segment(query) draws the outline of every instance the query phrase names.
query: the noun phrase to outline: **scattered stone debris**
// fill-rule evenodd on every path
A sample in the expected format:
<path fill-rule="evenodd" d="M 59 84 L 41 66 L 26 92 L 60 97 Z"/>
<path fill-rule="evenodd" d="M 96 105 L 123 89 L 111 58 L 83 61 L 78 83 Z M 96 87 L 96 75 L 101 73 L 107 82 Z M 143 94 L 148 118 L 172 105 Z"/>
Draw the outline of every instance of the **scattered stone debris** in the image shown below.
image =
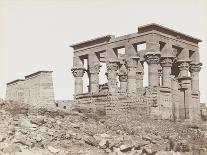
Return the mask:
<path fill-rule="evenodd" d="M 140 116 L 135 118 L 131 117 L 127 117 L 127 120 L 121 117 L 98 116 L 92 112 L 87 110 L 81 110 L 80 112 L 74 111 L 72 105 L 70 110 L 66 110 L 49 107 L 37 107 L 29 105 L 16 103 L 8 103 L 0 108 L 0 155 L 7 155 L 11 154 L 20 155 L 66 155 L 70 154 L 93 155 L 142 155 L 152 154 L 159 155 L 178 155 L 202 153 L 207 155 L 207 131 L 207 124 L 196 124 L 198 125 L 180 122 L 174 122 L 167 120 L 153 120 L 149 118 Z M 73 107 L 77 109 L 77 105 Z"/>

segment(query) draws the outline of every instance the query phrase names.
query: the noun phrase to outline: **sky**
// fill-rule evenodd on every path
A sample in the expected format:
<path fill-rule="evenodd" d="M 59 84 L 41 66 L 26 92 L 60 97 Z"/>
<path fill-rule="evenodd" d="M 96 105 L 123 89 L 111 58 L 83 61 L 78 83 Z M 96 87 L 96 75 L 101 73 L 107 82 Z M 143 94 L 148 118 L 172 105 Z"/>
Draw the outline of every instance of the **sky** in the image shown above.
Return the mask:
<path fill-rule="evenodd" d="M 114 0 L 28 0 L 0 0 L 0 98 L 5 98 L 6 83 L 25 76 L 31 73 L 41 70 L 53 70 L 53 80 L 54 84 L 55 98 L 64 100 L 73 98 L 74 84 L 73 77 L 70 70 L 72 67 L 73 49 L 68 46 L 71 44 L 109 34 L 119 36 L 137 32 L 137 27 L 143 25 L 151 23 L 156 23 L 179 31 L 201 39 L 202 41 L 199 45 L 200 54 L 203 65 L 200 74 L 200 80 L 201 102 L 207 102 L 207 88 L 205 84 L 207 77 L 206 66 L 207 58 L 207 1 L 203 0 Z"/>

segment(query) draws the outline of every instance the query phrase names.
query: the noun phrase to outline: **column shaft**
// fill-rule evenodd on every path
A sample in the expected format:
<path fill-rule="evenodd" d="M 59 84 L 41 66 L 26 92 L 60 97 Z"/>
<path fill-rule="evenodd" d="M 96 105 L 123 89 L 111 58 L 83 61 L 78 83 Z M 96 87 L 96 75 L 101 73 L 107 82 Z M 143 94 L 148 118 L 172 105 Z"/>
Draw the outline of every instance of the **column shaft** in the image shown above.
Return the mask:
<path fill-rule="evenodd" d="M 84 74 L 85 70 L 84 68 L 72 68 L 71 70 L 73 74 L 73 75 L 75 78 L 75 95 L 83 93 L 83 82 L 82 78 Z"/>
<path fill-rule="evenodd" d="M 190 66 L 190 70 L 192 81 L 191 82 L 192 86 L 191 84 L 192 88 L 192 90 L 196 92 L 200 91 L 199 90 L 199 73 L 201 69 L 202 64 L 200 63 L 191 63 Z"/>
<path fill-rule="evenodd" d="M 117 62 L 108 62 L 107 65 L 107 71 L 108 75 L 107 73 L 108 78 L 108 82 L 109 92 L 112 93 L 116 93 L 118 91 L 117 82 L 117 73 L 118 67 Z"/>
<path fill-rule="evenodd" d="M 127 75 L 121 75 L 120 77 L 119 75 L 120 85 L 120 92 L 126 92 L 127 90 Z"/>
<path fill-rule="evenodd" d="M 79 94 L 83 93 L 83 82 L 82 77 L 75 77 L 75 94 Z"/>
<path fill-rule="evenodd" d="M 143 62 L 142 63 L 139 59 L 137 66 L 136 79 L 137 89 L 142 88 L 143 88 L 143 77 L 144 73 Z"/>
<path fill-rule="evenodd" d="M 98 93 L 99 91 L 99 79 L 100 63 L 99 58 L 97 53 L 90 53 L 88 56 L 89 72 L 89 78 L 90 92 L 93 93 Z"/>
<path fill-rule="evenodd" d="M 168 57 L 164 57 L 166 58 L 162 58 L 161 64 L 162 66 L 162 85 L 163 87 L 167 87 L 170 88 L 171 86 L 171 80 L 172 82 L 171 77 L 171 72 L 172 62 L 173 64 L 172 58 Z"/>
<path fill-rule="evenodd" d="M 149 80 L 148 78 L 149 82 L 148 80 L 149 86 L 158 86 L 158 69 L 157 71 L 158 65 L 154 63 L 150 63 L 152 64 L 148 64 L 148 74 Z"/>
<path fill-rule="evenodd" d="M 142 88 L 143 88 L 143 72 L 137 72 L 137 77 L 136 78 L 137 82 L 136 80 L 137 87 L 137 89 Z"/>
<path fill-rule="evenodd" d="M 122 65 L 119 70 L 118 76 L 119 74 L 120 88 L 120 92 L 126 92 L 127 90 L 127 70 L 125 65 Z"/>
<path fill-rule="evenodd" d="M 137 65 L 137 61 L 138 57 L 130 57 L 132 58 L 128 58 L 127 63 L 127 67 L 128 71 L 127 76 L 128 81 L 127 88 L 127 92 L 130 93 L 135 93 L 137 92 L 136 79 Z"/>
<path fill-rule="evenodd" d="M 98 63 L 97 65 L 91 66 L 89 67 L 90 81 L 90 92 L 94 93 L 98 93 L 99 91 L 99 72 L 100 66 Z"/>

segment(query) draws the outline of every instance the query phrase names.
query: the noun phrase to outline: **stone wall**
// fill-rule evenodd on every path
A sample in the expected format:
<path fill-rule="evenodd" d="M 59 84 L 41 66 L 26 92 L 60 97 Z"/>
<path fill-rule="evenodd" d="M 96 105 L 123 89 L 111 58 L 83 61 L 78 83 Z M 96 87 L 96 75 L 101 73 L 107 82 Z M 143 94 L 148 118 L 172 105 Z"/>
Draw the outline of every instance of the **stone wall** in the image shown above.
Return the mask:
<path fill-rule="evenodd" d="M 7 84 L 6 99 L 9 100 L 13 100 L 21 102 L 23 102 L 34 105 L 38 105 L 53 104 L 54 102 L 54 93 L 52 77 L 52 71 L 39 71 L 32 74 L 25 76 L 25 79 L 20 81 L 21 80 L 16 80 Z"/>
<path fill-rule="evenodd" d="M 24 90 L 25 80 L 23 79 L 17 79 L 17 80 L 7 83 L 6 94 L 6 100 L 10 100 L 24 102 Z"/>

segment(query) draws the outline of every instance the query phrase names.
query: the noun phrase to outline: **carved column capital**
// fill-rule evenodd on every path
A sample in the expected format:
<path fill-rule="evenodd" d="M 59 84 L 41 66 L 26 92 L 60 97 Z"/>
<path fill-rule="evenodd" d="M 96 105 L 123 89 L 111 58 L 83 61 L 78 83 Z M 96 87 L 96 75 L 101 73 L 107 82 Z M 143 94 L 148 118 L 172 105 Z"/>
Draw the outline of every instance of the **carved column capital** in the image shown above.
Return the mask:
<path fill-rule="evenodd" d="M 161 63 L 162 67 L 172 67 L 173 61 L 173 57 L 162 57 L 161 59 Z"/>
<path fill-rule="evenodd" d="M 200 72 L 202 64 L 203 63 L 191 63 L 190 66 L 190 70 L 188 70 L 192 73 L 193 72 Z"/>
<path fill-rule="evenodd" d="M 119 75 L 119 78 L 120 82 L 127 82 L 127 75 Z"/>
<path fill-rule="evenodd" d="M 101 71 L 100 70 L 101 65 L 100 64 L 97 64 L 89 66 L 89 73 L 92 74 L 97 74 Z"/>
<path fill-rule="evenodd" d="M 153 52 L 155 53 L 151 52 L 149 54 L 148 52 L 145 56 L 146 62 L 149 64 L 158 64 L 160 61 L 160 57 L 161 55 L 158 51 L 157 53 Z"/>
<path fill-rule="evenodd" d="M 86 70 L 84 69 L 86 68 L 75 68 L 75 67 L 71 69 L 72 73 L 74 77 L 83 77 L 84 74 Z"/>
<path fill-rule="evenodd" d="M 181 61 L 179 62 L 178 63 L 178 67 L 180 71 L 185 70 L 189 70 L 189 63 L 191 62 L 187 61 Z"/>
<path fill-rule="evenodd" d="M 139 80 L 143 80 L 143 77 L 144 73 L 140 71 L 137 71 L 136 74 L 136 79 Z"/>
<path fill-rule="evenodd" d="M 118 63 L 116 62 L 108 62 L 107 65 L 107 70 L 108 72 L 113 71 L 117 71 L 118 69 Z"/>
<path fill-rule="evenodd" d="M 137 68 L 137 62 L 139 59 L 139 57 L 137 56 L 133 56 L 135 57 L 130 57 L 126 59 L 126 65 L 128 69 L 131 68 Z"/>

